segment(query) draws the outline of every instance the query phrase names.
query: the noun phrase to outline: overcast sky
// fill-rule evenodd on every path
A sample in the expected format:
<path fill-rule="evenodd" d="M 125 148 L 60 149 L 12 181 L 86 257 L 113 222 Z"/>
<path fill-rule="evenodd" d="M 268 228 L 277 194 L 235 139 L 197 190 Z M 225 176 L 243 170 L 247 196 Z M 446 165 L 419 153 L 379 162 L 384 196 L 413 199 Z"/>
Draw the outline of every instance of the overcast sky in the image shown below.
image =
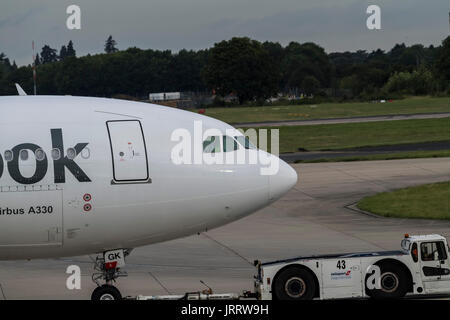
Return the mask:
<path fill-rule="evenodd" d="M 450 0 L 379 0 L 375 1 L 353 0 L 185 0 L 0 0 L 0 52 L 5 52 L 9 58 L 21 65 L 31 63 L 31 43 L 34 39 L 38 49 L 47 44 L 58 49 L 72 39 L 78 56 L 103 51 L 104 42 L 110 33 L 117 42 L 120 50 L 133 46 L 143 48 L 179 50 L 183 48 L 198 49 L 211 47 L 216 42 L 236 36 L 246 36 L 262 41 L 277 41 L 284 45 L 291 41 L 304 42 L 312 41 L 324 47 L 326 52 L 381 49 L 388 50 L 396 43 L 438 45 L 450 32 L 449 22 Z M 366 9 L 371 3 L 381 6 L 381 30 L 368 30 L 366 26 Z M 81 7 L 81 30 L 67 30 L 66 25 L 66 9 L 71 3 Z"/>

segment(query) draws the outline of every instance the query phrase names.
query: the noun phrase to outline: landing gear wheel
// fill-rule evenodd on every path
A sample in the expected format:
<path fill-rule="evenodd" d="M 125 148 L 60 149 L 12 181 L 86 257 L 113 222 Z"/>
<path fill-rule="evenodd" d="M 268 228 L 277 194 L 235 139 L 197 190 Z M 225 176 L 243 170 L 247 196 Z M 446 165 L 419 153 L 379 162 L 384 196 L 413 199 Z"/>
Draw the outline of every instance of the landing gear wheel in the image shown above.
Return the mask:
<path fill-rule="evenodd" d="M 313 299 L 315 292 L 315 284 L 314 279 L 310 272 L 306 270 L 296 267 L 292 267 L 282 271 L 277 277 L 275 282 L 273 286 L 273 290 L 274 298 L 278 300 L 309 300 Z"/>
<path fill-rule="evenodd" d="M 91 300 L 93 301 L 106 300 L 121 300 L 122 296 L 119 290 L 115 287 L 111 285 L 103 285 L 101 286 L 96 288 L 93 292 L 91 296 Z"/>
<path fill-rule="evenodd" d="M 395 265 L 389 263 L 385 263 L 380 265 L 381 273 L 381 290 L 366 290 L 369 296 L 375 299 L 397 299 L 401 298 L 405 296 L 408 290 L 408 278 L 406 274 L 402 269 Z"/>

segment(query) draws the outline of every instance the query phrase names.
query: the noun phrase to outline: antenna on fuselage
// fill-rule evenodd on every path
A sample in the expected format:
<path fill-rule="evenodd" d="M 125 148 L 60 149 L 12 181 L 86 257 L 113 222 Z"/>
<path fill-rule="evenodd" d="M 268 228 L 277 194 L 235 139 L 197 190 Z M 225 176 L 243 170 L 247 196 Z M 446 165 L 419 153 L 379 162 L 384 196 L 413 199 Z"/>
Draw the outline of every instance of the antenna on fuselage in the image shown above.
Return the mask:
<path fill-rule="evenodd" d="M 16 88 L 18 92 L 18 95 L 21 96 L 27 96 L 27 94 L 22 88 L 19 84 L 15 83 Z"/>

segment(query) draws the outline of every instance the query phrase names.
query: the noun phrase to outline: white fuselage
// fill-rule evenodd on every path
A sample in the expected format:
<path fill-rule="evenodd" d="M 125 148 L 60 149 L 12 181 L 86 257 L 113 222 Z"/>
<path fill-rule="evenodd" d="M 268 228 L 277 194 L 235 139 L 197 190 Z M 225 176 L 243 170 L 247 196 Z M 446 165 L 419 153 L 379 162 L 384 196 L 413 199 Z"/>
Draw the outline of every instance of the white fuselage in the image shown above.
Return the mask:
<path fill-rule="evenodd" d="M 28 96 L 24 97 L 0 97 L 0 260 L 43 258 L 90 254 L 118 248 L 131 248 L 190 235 L 223 225 L 252 213 L 280 197 L 296 183 L 297 176 L 294 170 L 281 160 L 279 172 L 272 176 L 260 174 L 260 164 L 175 164 L 172 160 L 172 151 L 175 144 L 171 138 L 175 129 L 184 128 L 192 132 L 196 121 L 202 121 L 204 128 L 216 128 L 224 132 L 232 127 L 220 121 L 193 113 L 150 104 L 98 98 Z M 258 150 L 246 150 L 246 152 L 262 152 Z"/>

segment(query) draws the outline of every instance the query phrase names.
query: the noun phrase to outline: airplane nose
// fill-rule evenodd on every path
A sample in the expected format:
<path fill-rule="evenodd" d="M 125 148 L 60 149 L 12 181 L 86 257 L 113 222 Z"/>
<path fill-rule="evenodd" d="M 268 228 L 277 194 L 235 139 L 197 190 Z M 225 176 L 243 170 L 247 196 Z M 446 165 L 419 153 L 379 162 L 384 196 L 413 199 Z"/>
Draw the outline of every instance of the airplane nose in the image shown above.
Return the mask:
<path fill-rule="evenodd" d="M 297 172 L 288 164 L 284 161 L 280 159 L 279 162 L 279 169 L 277 173 L 269 176 L 269 201 L 274 201 L 280 198 L 285 194 L 293 187 L 296 185 L 298 178 Z"/>

